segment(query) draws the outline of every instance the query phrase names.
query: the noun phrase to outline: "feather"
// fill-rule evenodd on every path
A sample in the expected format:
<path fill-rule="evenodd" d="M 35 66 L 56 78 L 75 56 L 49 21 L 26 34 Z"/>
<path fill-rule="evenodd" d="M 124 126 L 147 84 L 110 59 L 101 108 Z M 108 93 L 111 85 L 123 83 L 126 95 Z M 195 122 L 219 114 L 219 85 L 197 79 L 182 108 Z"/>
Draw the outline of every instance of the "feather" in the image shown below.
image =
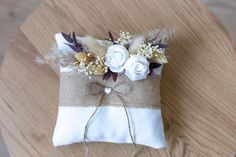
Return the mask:
<path fill-rule="evenodd" d="M 46 63 L 44 58 L 42 57 L 37 56 L 35 59 L 35 63 L 36 63 L 40 65 L 41 65 Z"/>
<path fill-rule="evenodd" d="M 131 53 L 137 51 L 144 42 L 144 36 L 138 36 L 134 38 L 129 46 L 129 52 Z"/>
<path fill-rule="evenodd" d="M 175 30 L 173 28 L 171 29 L 155 29 L 155 30 L 148 33 L 147 34 L 145 37 L 146 42 L 149 42 L 153 44 L 167 44 L 168 40 L 175 34 Z"/>
<path fill-rule="evenodd" d="M 89 49 L 87 50 L 94 53 L 98 56 L 102 56 L 105 55 L 108 47 L 109 46 L 105 45 L 99 44 L 95 38 L 91 36 L 86 36 L 82 41 L 81 39 L 81 43 L 87 47 Z"/>
<path fill-rule="evenodd" d="M 36 63 L 39 64 L 58 64 L 64 67 L 70 65 L 72 65 L 74 62 L 74 53 L 69 52 L 64 50 L 59 49 L 56 45 L 57 44 L 54 44 L 51 49 L 51 52 L 48 53 L 40 57 L 36 57 L 35 60 Z"/>

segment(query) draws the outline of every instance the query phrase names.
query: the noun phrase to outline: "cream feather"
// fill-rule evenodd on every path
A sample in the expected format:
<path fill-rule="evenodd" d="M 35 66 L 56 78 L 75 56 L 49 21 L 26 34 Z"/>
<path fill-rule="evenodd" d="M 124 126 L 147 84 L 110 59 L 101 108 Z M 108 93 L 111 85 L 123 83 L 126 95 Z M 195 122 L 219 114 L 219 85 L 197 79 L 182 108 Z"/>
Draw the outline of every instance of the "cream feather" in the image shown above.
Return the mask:
<path fill-rule="evenodd" d="M 94 37 L 90 36 L 85 36 L 83 40 L 81 40 L 81 43 L 87 47 L 89 49 L 87 50 L 94 53 L 98 56 L 104 56 L 106 53 L 108 46 L 109 45 L 99 44 L 99 42 Z"/>
<path fill-rule="evenodd" d="M 155 29 L 155 30 L 148 33 L 147 34 L 145 37 L 146 42 L 149 42 L 154 44 L 156 43 L 167 44 L 168 40 L 173 37 L 175 33 L 175 29 L 173 28 L 169 29 Z"/>
<path fill-rule="evenodd" d="M 63 50 L 58 48 L 56 44 L 53 44 L 52 49 L 51 47 L 51 52 L 50 52 L 46 54 L 41 57 L 36 57 L 35 62 L 38 64 L 58 64 L 64 67 L 70 65 L 72 65 L 74 62 L 74 57 L 73 59 L 74 53 Z"/>
<path fill-rule="evenodd" d="M 133 53 L 139 49 L 140 49 L 140 47 L 144 42 L 144 36 L 138 36 L 133 38 L 131 44 L 130 42 L 129 51 L 131 53 Z"/>

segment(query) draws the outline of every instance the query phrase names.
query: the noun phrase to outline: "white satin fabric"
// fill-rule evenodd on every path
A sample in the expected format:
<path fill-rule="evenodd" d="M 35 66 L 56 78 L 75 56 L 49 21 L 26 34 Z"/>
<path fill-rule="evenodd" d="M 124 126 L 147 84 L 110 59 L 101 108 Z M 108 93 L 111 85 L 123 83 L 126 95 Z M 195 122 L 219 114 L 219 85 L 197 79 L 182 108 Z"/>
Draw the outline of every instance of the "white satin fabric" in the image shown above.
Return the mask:
<path fill-rule="evenodd" d="M 88 128 L 87 136 L 90 141 L 120 143 L 132 143 L 129 133 L 127 119 L 124 108 L 118 107 L 107 106 L 105 107 L 101 107 L 97 112 Z M 162 119 L 160 109 L 148 109 L 128 108 L 128 112 L 131 124 L 131 129 L 133 134 L 135 138 L 135 143 L 148 146 L 155 148 L 161 148 L 166 146 L 163 128 Z M 97 107 L 68 107 L 60 106 L 59 108 L 58 117 L 53 137 L 53 142 L 54 146 L 66 145 L 79 142 L 83 142 L 84 130 L 87 122 L 96 108 Z"/>

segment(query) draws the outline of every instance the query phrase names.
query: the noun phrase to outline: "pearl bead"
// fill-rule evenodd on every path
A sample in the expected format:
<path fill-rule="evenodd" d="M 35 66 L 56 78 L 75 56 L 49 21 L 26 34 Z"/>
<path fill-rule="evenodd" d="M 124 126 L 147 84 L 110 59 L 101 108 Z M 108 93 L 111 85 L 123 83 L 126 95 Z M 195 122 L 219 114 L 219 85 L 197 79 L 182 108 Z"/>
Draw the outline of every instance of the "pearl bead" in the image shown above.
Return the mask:
<path fill-rule="evenodd" d="M 110 87 L 106 87 L 104 90 L 105 93 L 107 94 L 111 94 L 112 90 L 112 88 Z"/>

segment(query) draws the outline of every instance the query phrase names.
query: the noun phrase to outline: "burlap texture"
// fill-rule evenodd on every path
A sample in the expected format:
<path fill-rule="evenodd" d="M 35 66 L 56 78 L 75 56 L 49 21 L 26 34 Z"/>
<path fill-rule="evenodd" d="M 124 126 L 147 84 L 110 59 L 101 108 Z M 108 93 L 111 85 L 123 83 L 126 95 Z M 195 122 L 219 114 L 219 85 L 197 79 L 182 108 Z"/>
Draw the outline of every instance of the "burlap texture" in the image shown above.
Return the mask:
<path fill-rule="evenodd" d="M 126 107 L 139 108 L 160 108 L 160 75 L 155 80 L 149 76 L 147 79 L 138 81 L 132 81 L 124 76 L 118 76 L 116 83 L 111 79 L 104 81 L 101 76 L 94 77 L 90 79 L 82 73 L 74 72 L 60 72 L 60 93 L 59 106 L 76 106 L 80 107 L 99 106 L 101 101 L 101 106 L 112 106 L 123 107 L 125 101 Z M 122 82 L 124 82 L 132 86 L 129 92 L 122 96 L 123 101 L 122 102 L 114 91 L 110 94 L 105 94 L 100 102 L 102 94 L 94 96 L 87 94 L 86 90 L 88 83 L 96 82 L 105 86 L 106 87 L 113 87 Z M 116 89 L 121 91 L 123 90 L 118 88 L 125 88 L 124 84 L 116 87 Z"/>

